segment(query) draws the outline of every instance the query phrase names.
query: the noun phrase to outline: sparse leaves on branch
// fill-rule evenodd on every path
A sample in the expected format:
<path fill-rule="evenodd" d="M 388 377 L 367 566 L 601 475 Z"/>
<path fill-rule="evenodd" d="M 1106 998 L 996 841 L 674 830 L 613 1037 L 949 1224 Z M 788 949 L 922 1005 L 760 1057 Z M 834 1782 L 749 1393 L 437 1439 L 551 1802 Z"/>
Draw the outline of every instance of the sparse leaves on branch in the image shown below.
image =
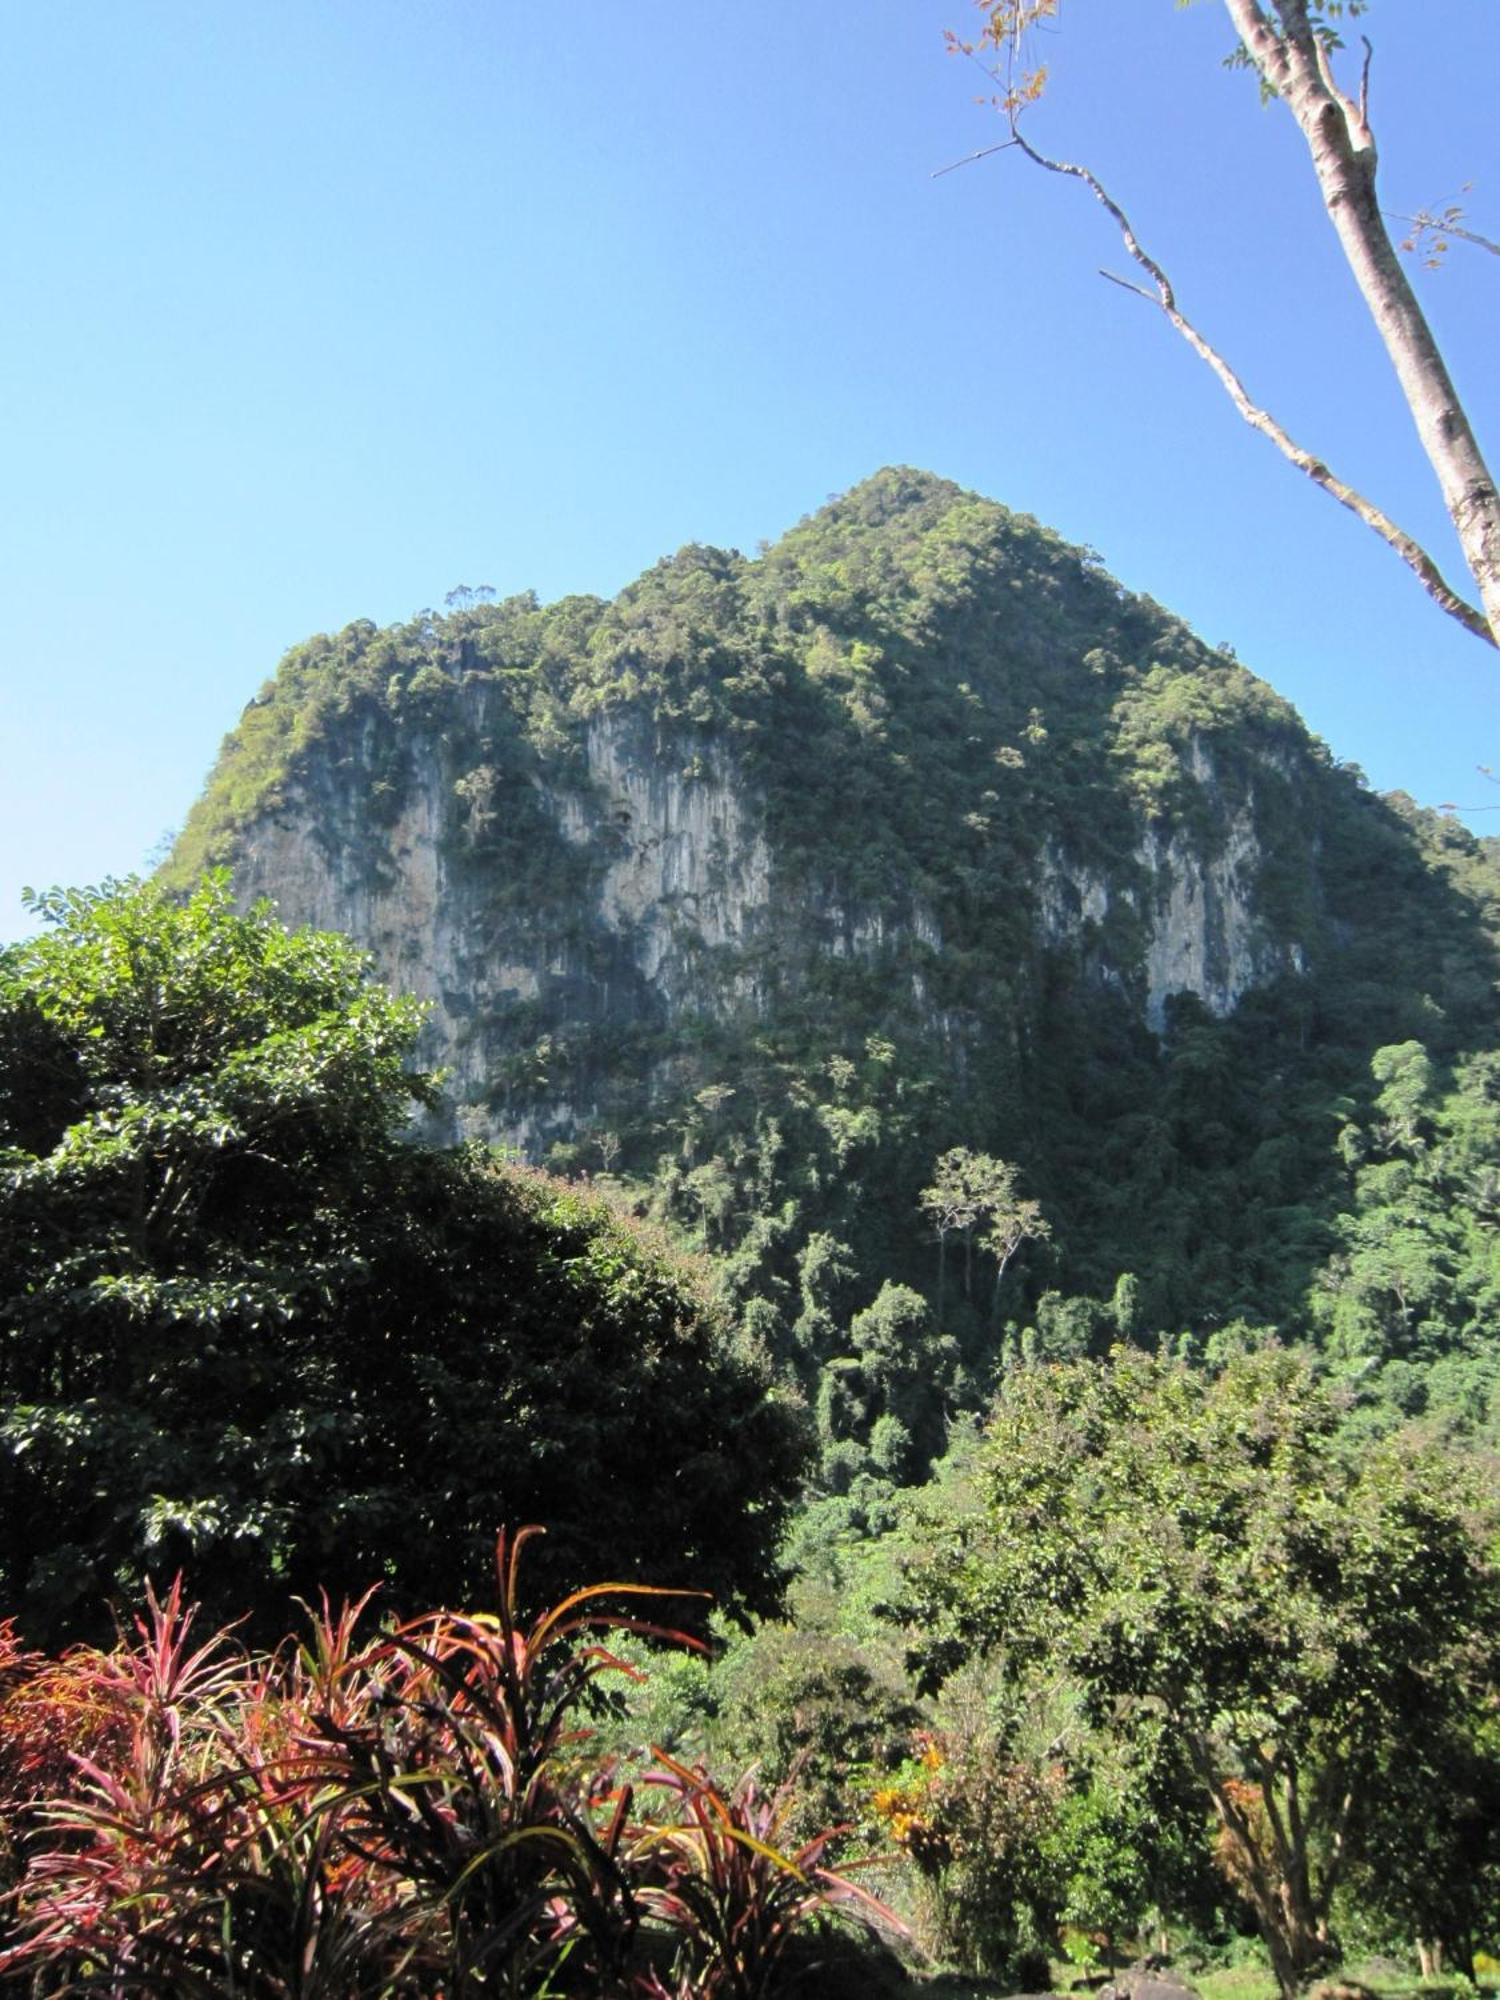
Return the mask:
<path fill-rule="evenodd" d="M 1321 455 L 1300 443 L 1250 394 L 1239 374 L 1180 307 L 1172 280 L 1144 248 L 1122 206 L 1088 167 L 1042 153 L 1021 131 L 1021 118 L 1046 86 L 1045 65 L 1028 66 L 1032 32 L 1059 12 L 1054 0 L 976 0 L 981 24 L 974 42 L 950 34 L 949 47 L 983 66 L 994 86 L 993 102 L 1009 122 L 1010 142 L 1037 166 L 1083 183 L 1106 208 L 1148 284 L 1125 286 L 1153 303 L 1214 373 L 1245 421 L 1268 438 L 1297 469 L 1359 517 L 1407 563 L 1435 604 L 1491 646 L 1500 644 L 1500 498 L 1467 411 L 1387 230 L 1377 194 L 1377 147 L 1371 107 L 1372 46 L 1366 37 L 1357 75 L 1343 76 L 1339 59 L 1345 52 L 1337 25 L 1366 13 L 1356 0 L 1222 0 L 1237 43 L 1233 60 L 1255 71 L 1264 96 L 1284 104 L 1303 132 L 1320 198 L 1388 356 L 1440 490 L 1479 599 L 1472 604 L 1448 581 L 1431 553 L 1375 502 L 1331 471 Z M 1409 242 L 1433 238 L 1435 218 L 1418 216 Z M 1450 234 L 1464 233 L 1454 211 Z"/>

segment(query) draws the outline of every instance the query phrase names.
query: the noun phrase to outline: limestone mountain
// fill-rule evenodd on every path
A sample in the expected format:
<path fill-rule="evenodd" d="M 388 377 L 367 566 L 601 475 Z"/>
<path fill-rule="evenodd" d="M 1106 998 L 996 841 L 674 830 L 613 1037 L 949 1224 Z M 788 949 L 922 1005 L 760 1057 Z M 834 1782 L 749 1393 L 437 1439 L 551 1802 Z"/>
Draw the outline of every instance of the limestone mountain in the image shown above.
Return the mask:
<path fill-rule="evenodd" d="M 935 1253 L 915 1204 L 938 1152 L 960 1143 L 1011 1160 L 1055 1227 L 1006 1276 L 1008 1311 L 1043 1302 L 1065 1347 L 1070 1297 L 1124 1330 L 1293 1314 L 1329 1237 L 1340 1181 L 1335 1131 L 1368 1096 L 1373 1050 L 1415 1036 L 1444 1060 L 1494 1042 L 1496 849 L 1404 802 L 1374 798 L 1264 683 L 1038 523 L 924 473 L 882 471 L 754 557 L 693 545 L 607 601 L 474 596 L 390 630 L 362 621 L 295 647 L 234 728 L 169 867 L 179 879 L 227 862 L 241 897 L 272 896 L 287 921 L 352 932 L 393 985 L 430 1003 L 427 1056 L 450 1070 L 451 1136 L 483 1136 L 581 1170 L 622 1173 L 719 1253 L 770 1343 L 825 1364 L 848 1346 L 851 1315 L 896 1281 L 933 1293 Z M 974 1295 L 944 1310 L 967 1341 L 957 1369 L 980 1367 L 992 1316 Z"/>

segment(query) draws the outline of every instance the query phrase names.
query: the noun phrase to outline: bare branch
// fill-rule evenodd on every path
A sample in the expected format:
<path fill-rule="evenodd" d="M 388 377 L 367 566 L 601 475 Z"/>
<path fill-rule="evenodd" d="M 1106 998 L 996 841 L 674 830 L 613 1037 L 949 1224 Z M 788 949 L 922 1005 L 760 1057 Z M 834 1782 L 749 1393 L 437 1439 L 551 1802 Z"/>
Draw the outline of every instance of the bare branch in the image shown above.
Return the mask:
<path fill-rule="evenodd" d="M 1500 244 L 1478 233 L 1456 224 L 1445 225 L 1437 222 L 1434 226 L 1441 228 L 1443 232 L 1500 257 Z"/>
<path fill-rule="evenodd" d="M 1347 103 L 1340 88 L 1333 72 L 1328 48 L 1322 37 L 1316 35 L 1312 36 L 1312 47 L 1319 75 L 1329 96 L 1342 103 Z"/>
<path fill-rule="evenodd" d="M 940 178 L 965 166 L 976 162 L 1008 149 L 1017 143 L 1013 138 L 972 153 L 942 168 L 933 171 L 929 178 Z"/>
<path fill-rule="evenodd" d="M 1313 34 L 1312 49 L 1318 63 L 1318 72 L 1325 90 L 1351 124 L 1365 124 L 1357 104 L 1342 89 L 1334 73 L 1334 60 L 1328 51 L 1328 46 L 1320 34 Z"/>
<path fill-rule="evenodd" d="M 1215 375 L 1244 420 L 1272 442 L 1293 465 L 1365 523 L 1407 563 L 1437 605 L 1477 637 L 1493 646 L 1498 643 L 1485 616 L 1451 588 L 1426 550 L 1379 507 L 1332 472 L 1325 463 L 1296 442 L 1268 411 L 1254 403 L 1237 373 L 1179 309 L 1168 274 L 1143 248 L 1127 215 L 1090 170 L 1077 164 L 1050 159 L 1032 145 L 1012 120 L 1012 142 L 1037 166 L 1085 184 L 1117 225 L 1129 255 L 1150 278 L 1155 293 L 1116 277 L 1110 280 L 1157 305 L 1174 328 Z"/>

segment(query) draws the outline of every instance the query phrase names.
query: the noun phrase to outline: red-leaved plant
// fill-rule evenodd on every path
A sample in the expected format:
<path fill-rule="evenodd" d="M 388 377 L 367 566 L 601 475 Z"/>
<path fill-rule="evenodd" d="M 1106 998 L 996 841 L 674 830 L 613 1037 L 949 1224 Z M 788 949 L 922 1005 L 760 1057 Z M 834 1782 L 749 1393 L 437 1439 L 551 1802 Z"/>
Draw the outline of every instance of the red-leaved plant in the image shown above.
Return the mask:
<path fill-rule="evenodd" d="M 750 1773 L 725 1798 L 705 1775 L 656 1750 L 659 1767 L 646 1774 L 645 1784 L 666 1794 L 671 1816 L 640 1831 L 634 1857 L 642 1867 L 642 1901 L 678 1940 L 673 1986 L 658 1981 L 643 1990 L 667 2000 L 707 1994 L 729 2000 L 764 2000 L 782 1990 L 784 1956 L 795 1933 L 813 1917 L 837 1910 L 851 1911 L 874 1925 L 896 1926 L 894 1916 L 847 1877 L 824 1866 L 824 1856 L 845 1829 L 830 1828 L 788 1854 L 780 1845 L 792 1808 L 790 1789 L 764 1795 Z"/>
<path fill-rule="evenodd" d="M 590 1634 L 625 1629 L 692 1647 L 691 1636 L 604 1606 L 607 1600 L 679 1597 L 686 1593 L 629 1585 L 597 1585 L 575 1592 L 527 1626 L 518 1612 L 518 1564 L 531 1530 L 522 1530 L 509 1549 L 502 1533 L 497 1549 L 498 1613 L 434 1613 L 398 1626 L 343 1668 L 325 1673 L 321 1701 L 304 1745 L 345 1848 L 372 1867 L 397 1876 L 422 1907 L 442 1914 L 445 1992 L 625 1992 L 640 1910 L 619 1856 L 632 1793 L 587 1753 L 589 1732 L 578 1721 L 588 1690 L 602 1674 L 640 1675 Z M 352 1676 L 364 1698 L 351 1703 L 346 1683 Z"/>
<path fill-rule="evenodd" d="M 771 1993 L 790 1933 L 816 1911 L 880 1908 L 821 1864 L 830 1834 L 786 1856 L 775 1845 L 782 1807 L 745 1782 L 726 1800 L 703 1775 L 663 1757 L 632 1786 L 592 1748 L 582 1711 L 602 1675 L 641 1676 L 596 1636 L 620 1629 L 691 1647 L 700 1642 L 618 1606 L 685 1594 L 625 1585 L 593 1585 L 526 1623 L 518 1610 L 518 1568 L 531 1529 L 498 1541 L 496 1613 L 432 1613 L 360 1639 L 368 1601 L 312 1613 L 306 1641 L 252 1656 L 225 1630 L 197 1646 L 179 1585 L 149 1604 L 132 1640 L 48 1662 L 26 1654 L 0 1625 L 0 1825 L 10 1853 L 9 1934 L 0 1933 L 0 1984 L 33 1995 L 88 1991 L 176 2000 L 353 2000 L 353 1996 L 722 1994 L 740 2000 Z M 639 1795 L 667 1809 L 648 1823 L 632 1815 Z"/>

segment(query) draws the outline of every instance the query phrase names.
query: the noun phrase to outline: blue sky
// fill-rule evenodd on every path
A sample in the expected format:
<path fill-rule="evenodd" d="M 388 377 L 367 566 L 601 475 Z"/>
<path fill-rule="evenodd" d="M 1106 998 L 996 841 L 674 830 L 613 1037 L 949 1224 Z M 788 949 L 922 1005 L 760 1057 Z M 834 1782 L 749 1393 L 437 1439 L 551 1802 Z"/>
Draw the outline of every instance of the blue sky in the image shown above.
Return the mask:
<path fill-rule="evenodd" d="M 464 584 L 608 593 L 688 539 L 750 548 L 886 462 L 922 465 L 1044 519 L 1271 680 L 1372 783 L 1487 810 L 1492 789 L 1474 767 L 1500 760 L 1500 660 L 1431 609 L 1395 558 L 1249 433 L 1159 316 L 1096 276 L 1122 261 L 1106 220 L 1087 196 L 1005 155 L 934 179 L 934 170 L 1001 136 L 940 31 L 965 24 L 969 0 L 634 0 L 630 7 L 517 0 L 12 0 L 0 9 L 0 252 L 4 267 L 0 698 L 0 938 L 23 929 L 19 887 L 133 871 L 186 812 L 226 730 L 290 643 L 358 617 L 399 619 Z M 1193 312 L 1287 425 L 1460 568 L 1410 426 L 1314 195 L 1291 122 L 1220 65 L 1230 37 L 1213 0 L 1065 0 L 1037 142 L 1088 161 L 1112 184 Z M 1476 226 L 1500 235 L 1493 100 L 1500 22 L 1483 0 L 1376 1 L 1374 105 L 1391 208 L 1468 199 Z M 1472 412 L 1500 459 L 1495 260 L 1473 252 L 1420 283 Z"/>

